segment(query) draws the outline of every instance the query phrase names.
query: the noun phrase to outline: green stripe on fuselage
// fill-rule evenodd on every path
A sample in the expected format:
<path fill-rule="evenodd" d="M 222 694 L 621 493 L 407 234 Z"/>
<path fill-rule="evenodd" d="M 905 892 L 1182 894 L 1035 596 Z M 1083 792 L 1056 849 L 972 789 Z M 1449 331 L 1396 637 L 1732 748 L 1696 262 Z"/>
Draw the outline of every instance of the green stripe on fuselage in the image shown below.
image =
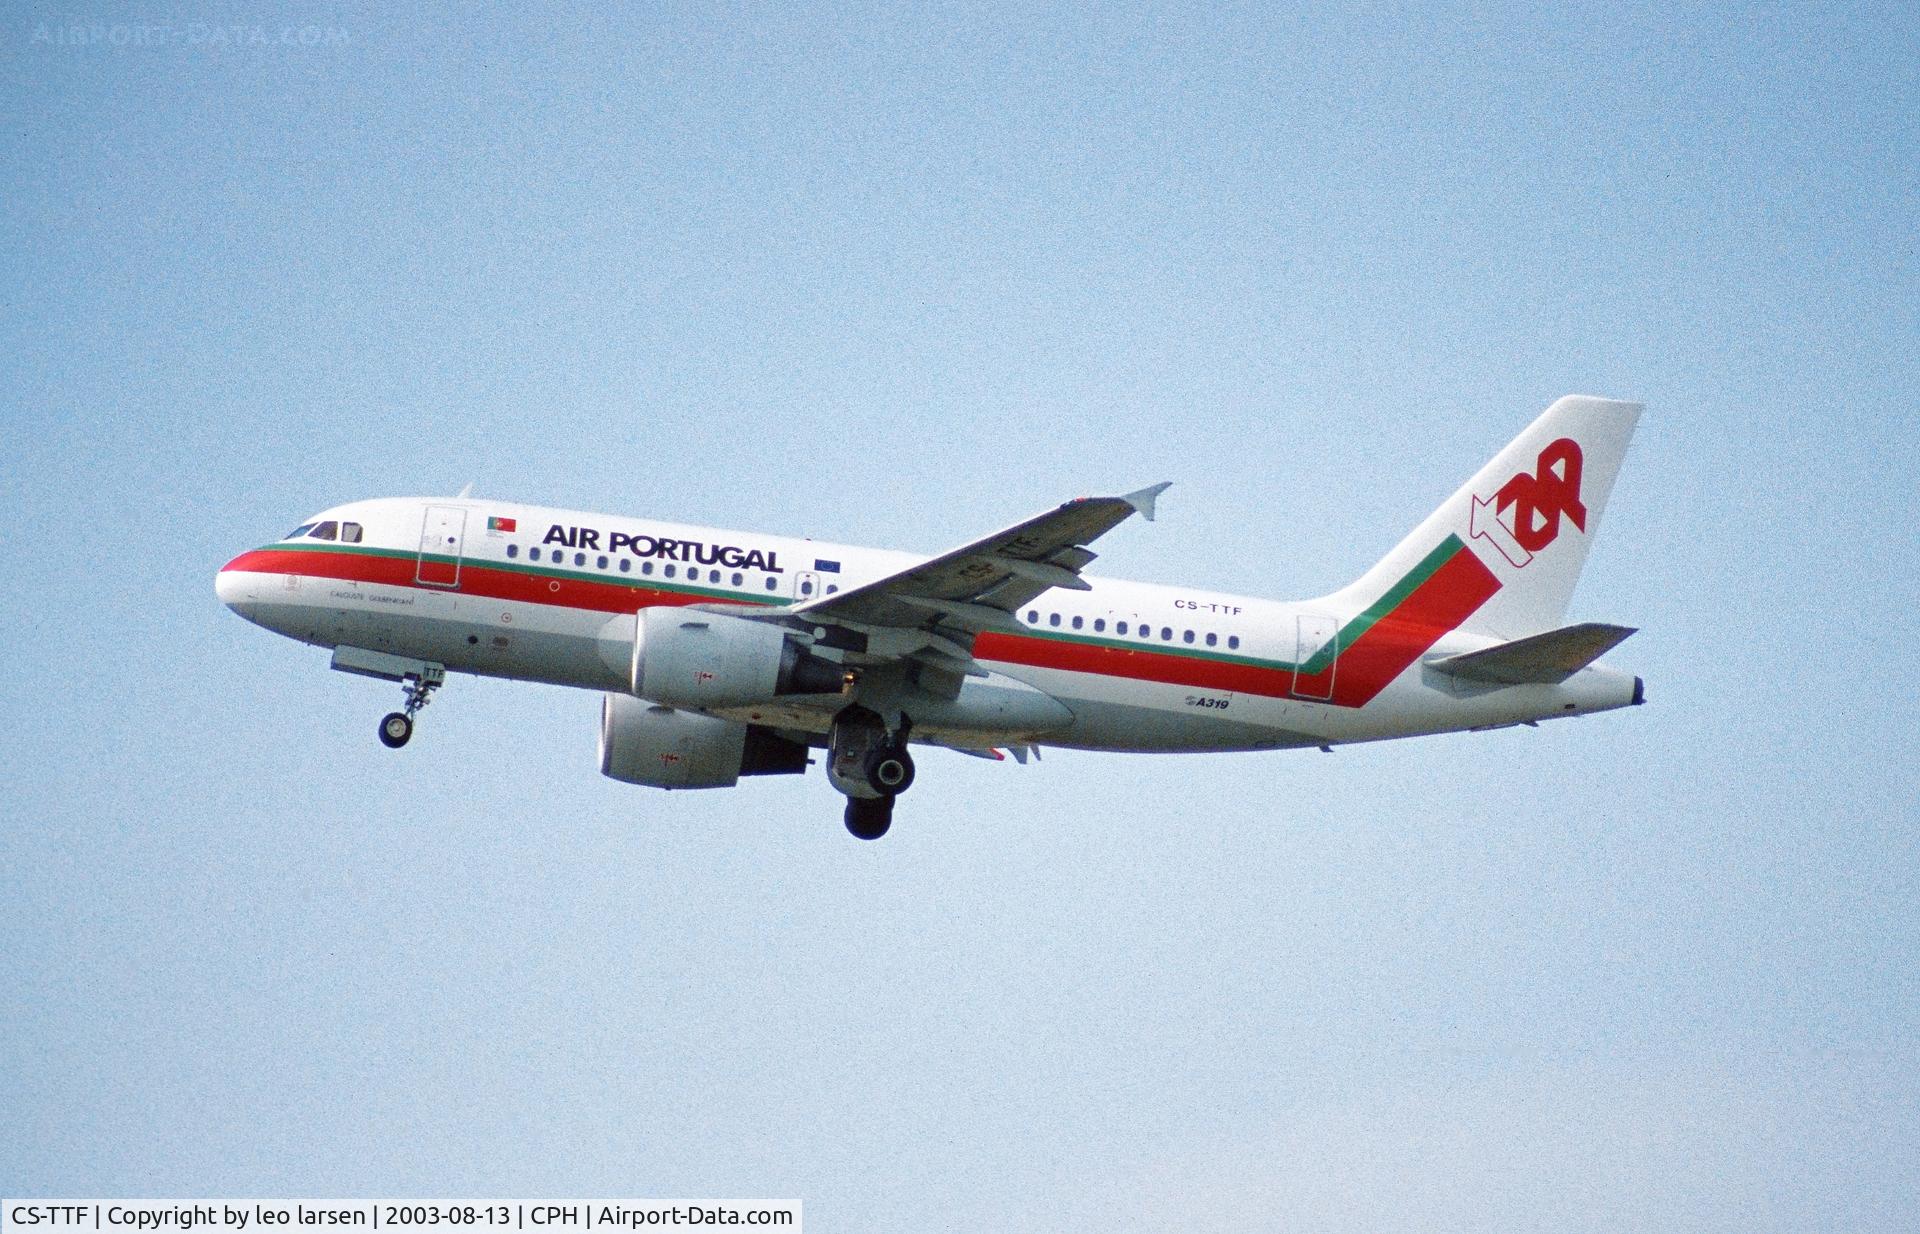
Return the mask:
<path fill-rule="evenodd" d="M 1336 638 L 1321 648 L 1295 671 L 1311 676 L 1324 671 L 1340 651 L 1351 646 L 1372 627 L 1395 610 L 1450 559 L 1463 546 L 1457 535 L 1451 534 L 1375 602 L 1340 629 Z"/>
<path fill-rule="evenodd" d="M 369 546 L 317 543 L 313 544 L 279 544 L 264 546 L 260 551 L 291 551 L 344 554 L 409 561 L 418 560 L 448 565 L 495 570 L 551 579 L 565 579 L 738 602 L 778 606 L 788 602 L 784 597 L 771 594 L 733 591 L 647 575 L 609 574 L 479 558 L 378 548 Z"/>
<path fill-rule="evenodd" d="M 1090 637 L 1082 633 L 1033 628 L 1022 631 L 1021 636 L 1050 641 L 1175 656 L 1313 675 L 1325 670 L 1340 651 L 1348 648 L 1373 626 L 1395 610 L 1463 547 L 1457 536 L 1450 535 L 1372 605 L 1341 628 L 1336 638 L 1321 648 L 1303 664 L 1228 653 L 1202 647 L 1118 638 Z"/>
<path fill-rule="evenodd" d="M 1323 672 L 1338 655 L 1396 609 L 1464 546 L 1457 535 L 1449 535 L 1374 603 L 1339 629 L 1338 636 L 1313 654 L 1304 664 L 1237 654 L 1201 647 L 1106 637 L 1027 627 L 1018 637 L 1128 651 L 1136 651 L 1312 675 Z M 526 564 L 351 545 L 318 543 L 269 545 L 262 551 L 300 551 L 345 553 L 405 560 L 420 559 L 449 565 L 458 564 L 546 578 L 566 579 L 762 605 L 782 605 L 787 599 L 752 593 L 720 590 L 649 576 L 609 575 Z"/>

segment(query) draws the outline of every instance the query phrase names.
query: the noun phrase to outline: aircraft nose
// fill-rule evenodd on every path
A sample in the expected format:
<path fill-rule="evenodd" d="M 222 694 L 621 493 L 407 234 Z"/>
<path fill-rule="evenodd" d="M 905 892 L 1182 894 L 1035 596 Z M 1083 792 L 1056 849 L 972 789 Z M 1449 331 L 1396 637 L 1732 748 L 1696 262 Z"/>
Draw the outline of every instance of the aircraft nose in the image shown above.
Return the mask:
<path fill-rule="evenodd" d="M 237 558 L 221 568 L 216 575 L 215 586 L 216 595 L 223 604 L 245 617 L 247 607 L 253 598 L 252 575 L 239 569 L 241 558 Z"/>

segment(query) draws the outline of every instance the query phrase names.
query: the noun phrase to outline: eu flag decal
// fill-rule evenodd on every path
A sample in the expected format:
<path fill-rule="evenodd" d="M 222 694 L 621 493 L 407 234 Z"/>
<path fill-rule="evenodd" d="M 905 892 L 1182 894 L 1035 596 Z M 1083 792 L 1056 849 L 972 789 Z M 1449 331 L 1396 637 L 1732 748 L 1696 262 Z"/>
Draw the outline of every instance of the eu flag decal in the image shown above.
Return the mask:
<path fill-rule="evenodd" d="M 816 559 L 814 570 L 819 572 L 832 573 L 839 573 L 841 569 L 840 562 L 831 560 Z"/>

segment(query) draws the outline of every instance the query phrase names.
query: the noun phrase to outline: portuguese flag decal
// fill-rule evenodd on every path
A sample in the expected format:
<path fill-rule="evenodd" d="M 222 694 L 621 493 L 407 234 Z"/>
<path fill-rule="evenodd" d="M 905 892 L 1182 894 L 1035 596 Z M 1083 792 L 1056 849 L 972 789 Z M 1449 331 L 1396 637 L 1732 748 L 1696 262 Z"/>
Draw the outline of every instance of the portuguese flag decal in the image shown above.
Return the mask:
<path fill-rule="evenodd" d="M 487 521 L 487 527 L 488 531 L 513 532 L 517 529 L 517 521 L 512 518 L 506 518 L 495 516 L 490 516 Z"/>

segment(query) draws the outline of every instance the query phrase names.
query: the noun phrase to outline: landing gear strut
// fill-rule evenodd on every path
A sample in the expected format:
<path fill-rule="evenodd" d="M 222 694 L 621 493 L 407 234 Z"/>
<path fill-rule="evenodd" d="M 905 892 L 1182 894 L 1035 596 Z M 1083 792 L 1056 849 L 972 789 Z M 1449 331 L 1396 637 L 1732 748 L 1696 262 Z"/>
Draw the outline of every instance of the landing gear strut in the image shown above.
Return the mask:
<path fill-rule="evenodd" d="M 857 704 L 844 709 L 836 718 L 829 737 L 828 773 L 831 783 L 848 798 L 844 818 L 849 832 L 862 840 L 879 839 L 890 827 L 895 798 L 911 786 L 916 771 L 907 744 L 911 722 L 903 715 L 898 730 L 890 734 L 881 715 Z"/>
<path fill-rule="evenodd" d="M 404 710 L 389 713 L 381 720 L 378 732 L 381 742 L 389 748 L 398 749 L 407 744 L 414 730 L 414 716 L 430 702 L 432 692 L 444 683 L 445 669 L 437 665 L 430 665 L 418 676 L 408 676 L 404 682 Z"/>

